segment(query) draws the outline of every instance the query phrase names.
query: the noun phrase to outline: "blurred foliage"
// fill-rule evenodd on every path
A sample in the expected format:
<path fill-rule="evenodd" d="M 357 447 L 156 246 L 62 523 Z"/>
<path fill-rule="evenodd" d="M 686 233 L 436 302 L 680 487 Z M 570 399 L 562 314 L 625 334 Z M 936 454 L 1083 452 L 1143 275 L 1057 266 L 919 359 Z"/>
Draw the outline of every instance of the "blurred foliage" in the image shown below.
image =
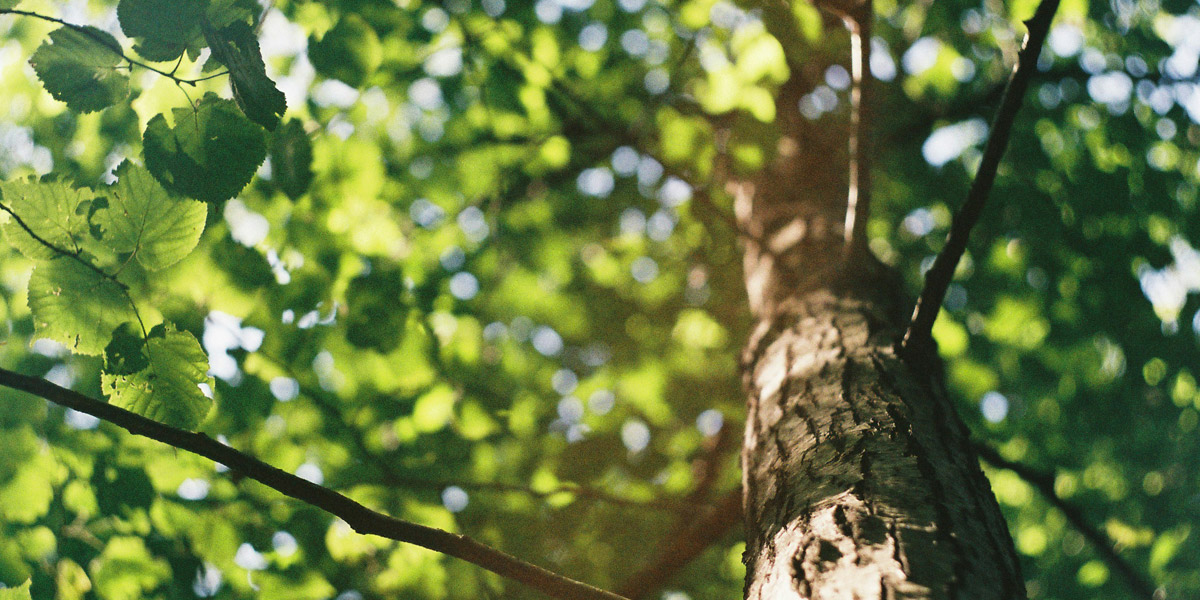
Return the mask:
<path fill-rule="evenodd" d="M 0 11 L 18 7 L 96 29 L 76 29 L 26 16 L 0 15 L 0 193 L 30 229 L 7 217 L 0 270 L 1 364 L 202 432 L 398 517 L 466 534 L 579 579 L 612 589 L 649 560 L 674 521 L 740 484 L 735 450 L 743 408 L 737 357 L 749 323 L 723 175 L 758 170 L 776 151 L 774 90 L 806 57 L 787 54 L 809 43 L 844 52 L 845 32 L 801 2 L 788 12 L 744 0 L 443 0 L 276 0 L 267 8 L 249 0 L 0 0 Z M 982 223 L 935 328 L 952 392 L 974 433 L 1010 459 L 1058 472 L 1054 487 L 1115 541 L 1121 554 L 1177 599 L 1200 596 L 1200 387 L 1200 271 L 1198 197 L 1200 5 L 1182 0 L 1065 0 Z M 35 598 L 526 598 L 530 593 L 470 565 L 418 548 L 353 534 L 344 523 L 199 459 L 10 390 L 0 391 L 0 584 L 30 585 Z M 869 223 L 874 251 L 902 271 L 913 296 L 979 161 L 989 117 L 1035 1 L 910 3 L 876 0 L 876 212 Z M 1128 589 L 1068 523 L 1013 472 L 988 471 L 1023 560 L 1031 598 L 1124 598 Z M 730 531 L 665 587 L 673 598 L 737 598 L 742 587 L 741 536 Z M 796 111 L 844 136 L 848 98 L 847 56 L 818 74 Z M 700 463 L 717 465 L 707 491 Z M 28 230 L 67 252 L 48 251 Z"/>

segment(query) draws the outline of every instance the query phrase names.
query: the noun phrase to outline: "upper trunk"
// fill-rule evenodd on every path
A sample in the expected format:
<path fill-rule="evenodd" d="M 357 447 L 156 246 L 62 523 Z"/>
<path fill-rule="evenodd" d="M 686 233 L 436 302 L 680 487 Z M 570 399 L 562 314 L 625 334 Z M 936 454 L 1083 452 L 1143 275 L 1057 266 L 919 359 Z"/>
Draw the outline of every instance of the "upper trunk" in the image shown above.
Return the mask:
<path fill-rule="evenodd" d="M 894 347 L 907 321 L 899 278 L 869 257 L 846 258 L 841 228 L 846 195 L 844 139 L 799 117 L 794 107 L 805 85 L 795 76 L 779 95 L 779 126 L 784 135 L 777 162 L 756 180 L 735 182 L 738 219 L 751 238 L 746 247 L 745 275 L 750 304 L 759 323 L 744 353 L 749 402 L 743 454 L 748 599 L 915 598 L 1022 599 L 1026 596 L 1017 558 L 1002 515 L 970 445 L 968 432 L 946 397 L 936 352 L 899 358 Z"/>

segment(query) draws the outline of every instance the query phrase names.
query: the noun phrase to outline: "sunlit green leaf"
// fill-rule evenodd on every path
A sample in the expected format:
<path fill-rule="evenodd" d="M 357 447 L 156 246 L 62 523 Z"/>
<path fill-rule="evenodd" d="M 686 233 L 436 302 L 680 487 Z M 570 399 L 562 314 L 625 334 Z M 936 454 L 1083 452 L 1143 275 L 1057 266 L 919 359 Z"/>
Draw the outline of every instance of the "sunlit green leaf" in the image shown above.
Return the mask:
<path fill-rule="evenodd" d="M 83 249 L 90 236 L 85 203 L 96 195 L 90 189 L 74 187 L 63 181 L 40 181 L 29 179 L 0 183 L 0 201 L 17 216 L 7 215 L 7 221 L 1 226 L 9 242 L 24 255 L 34 260 L 48 260 L 59 256 L 61 252 L 76 253 Z"/>
<path fill-rule="evenodd" d="M 103 241 L 118 252 L 133 253 L 139 263 L 150 270 L 158 270 L 176 263 L 192 251 L 203 232 L 208 207 L 203 203 L 174 196 L 167 192 L 145 168 L 126 161 L 115 171 L 118 182 L 107 190 L 107 205 L 95 212 L 94 220 L 103 232 Z"/>
<path fill-rule="evenodd" d="M 131 536 L 115 536 L 110 539 L 91 565 L 91 570 L 97 591 L 101 597 L 112 600 L 138 600 L 145 597 L 172 576 L 168 562 L 151 554 L 142 538 Z"/>
<path fill-rule="evenodd" d="M 148 123 L 144 136 L 144 149 L 147 168 L 166 188 L 186 196 L 210 202 L 218 202 L 236 195 L 249 182 L 266 155 L 265 131 L 244 117 L 233 102 L 208 93 L 194 111 L 185 107 L 173 110 L 174 126 L 169 125 L 163 115 L 157 115 Z"/>
<path fill-rule="evenodd" d="M 31 596 L 30 589 L 32 580 L 28 580 L 21 584 L 15 587 L 0 589 L 0 600 L 31 600 Z M 4 6 L 0 3 L 0 7 Z"/>
<path fill-rule="evenodd" d="M 208 357 L 191 333 L 178 331 L 172 327 L 159 325 L 151 331 L 144 348 L 149 363 L 145 369 L 127 374 L 107 372 L 102 376 L 103 390 L 113 404 L 165 424 L 186 429 L 193 429 L 205 418 L 213 401 L 199 388 L 200 384 L 214 385 L 208 374 Z"/>
<path fill-rule="evenodd" d="M 8 483 L 0 487 L 0 515 L 7 521 L 23 523 L 33 523 L 47 512 L 54 497 L 54 490 L 50 475 L 45 469 L 46 465 L 43 460 L 33 460 L 26 463 Z"/>
<path fill-rule="evenodd" d="M 65 26 L 51 33 L 30 59 L 38 78 L 55 99 L 65 102 L 73 110 L 85 113 L 103 109 L 124 99 L 129 94 L 129 80 L 125 72 L 117 68 L 122 61 L 120 45 L 112 35 L 93 27 Z"/>
<path fill-rule="evenodd" d="M 120 324 L 135 319 L 125 293 L 118 284 L 73 258 L 57 258 L 35 267 L 29 282 L 29 305 L 32 312 L 36 335 L 60 342 L 76 353 L 92 355 L 100 354 L 108 343 L 113 330 Z"/>
<path fill-rule="evenodd" d="M 213 27 L 222 28 L 237 21 L 252 22 L 260 15 L 261 7 L 256 0 L 207 0 L 206 18 Z"/>

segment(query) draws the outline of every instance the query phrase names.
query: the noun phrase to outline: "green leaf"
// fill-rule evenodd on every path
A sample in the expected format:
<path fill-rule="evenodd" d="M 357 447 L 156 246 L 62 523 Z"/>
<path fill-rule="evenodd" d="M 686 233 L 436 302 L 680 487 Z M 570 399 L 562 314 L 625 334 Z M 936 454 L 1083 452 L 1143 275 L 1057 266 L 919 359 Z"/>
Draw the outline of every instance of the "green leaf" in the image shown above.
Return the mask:
<path fill-rule="evenodd" d="M 112 333 L 112 341 L 106 346 L 104 354 L 105 360 L 105 372 L 116 375 L 129 375 L 149 367 L 149 359 L 145 352 L 146 342 L 133 323 L 127 322 L 122 324 Z"/>
<path fill-rule="evenodd" d="M 24 583 L 16 587 L 0 589 L 0 600 L 31 600 L 30 585 L 31 587 L 31 580 L 26 580 Z M 0 7 L 11 7 L 15 2 L 8 4 L 0 2 Z"/>
<path fill-rule="evenodd" d="M 214 28 L 223 28 L 237 21 L 250 22 L 256 22 L 261 7 L 256 0 L 207 0 L 207 8 L 205 12 L 205 18 Z"/>
<path fill-rule="evenodd" d="M 269 130 L 274 130 L 287 108 L 285 96 L 267 75 L 254 30 L 246 22 L 236 21 L 223 28 L 217 28 L 205 25 L 203 30 L 214 59 L 227 67 L 235 99 L 247 117 Z"/>
<path fill-rule="evenodd" d="M 357 14 L 346 14 L 341 17 L 338 22 L 321 40 L 309 39 L 308 56 L 315 69 L 325 77 L 337 79 L 354 87 L 360 87 L 382 62 L 382 46 L 376 32 Z"/>
<path fill-rule="evenodd" d="M 307 191 L 313 179 L 311 165 L 313 157 L 311 142 L 300 120 L 293 119 L 274 132 L 270 152 L 272 179 L 278 188 L 294 201 Z"/>
<path fill-rule="evenodd" d="M 207 356 L 194 336 L 190 332 L 176 330 L 170 325 L 158 325 L 151 331 L 145 346 L 149 366 L 142 370 L 127 374 L 106 371 L 102 376 L 102 389 L 113 404 L 165 424 L 186 429 L 193 429 L 204 419 L 213 403 L 199 388 L 199 384 L 213 385 L 212 379 L 207 375 L 208 365 Z"/>
<path fill-rule="evenodd" d="M 94 219 L 103 232 L 102 241 L 118 252 L 133 252 L 139 263 L 149 270 L 159 270 L 174 264 L 189 254 L 195 247 L 204 228 L 208 207 L 203 203 L 173 196 L 164 189 L 145 168 L 126 161 L 115 171 L 119 181 L 108 190 L 108 206 L 96 211 Z"/>
<path fill-rule="evenodd" d="M 370 274 L 357 277 L 350 281 L 346 294 L 349 314 L 346 320 L 346 338 L 352 345 L 362 348 L 373 348 L 384 354 L 393 350 L 402 342 L 408 312 L 400 309 L 405 288 L 403 273 L 396 267 L 377 267 Z"/>
<path fill-rule="evenodd" d="M 117 9 L 119 23 L 126 36 L 139 39 L 136 49 L 143 57 L 155 61 L 169 61 L 179 58 L 185 50 L 196 42 L 199 35 L 198 24 L 203 11 L 199 0 L 120 0 Z"/>
<path fill-rule="evenodd" d="M 10 9 L 18 5 L 21 0 L 0 0 L 0 9 Z M 5 597 L 0 593 L 0 600 L 1 600 Z"/>
<path fill-rule="evenodd" d="M 1 226 L 10 243 L 26 257 L 36 260 L 49 260 L 61 255 L 41 241 L 37 240 L 30 232 L 61 251 L 74 253 L 80 251 L 90 238 L 87 217 L 87 203 L 95 194 L 89 188 L 76 188 L 62 181 L 27 180 L 0 183 L 0 201 L 19 217 L 23 227 L 10 215 L 8 221 Z"/>
<path fill-rule="evenodd" d="M 93 27 L 65 26 L 53 32 L 31 57 L 30 61 L 39 79 L 54 98 L 65 103 L 73 111 L 84 113 L 100 110 L 123 100 L 129 94 L 129 83 L 127 75 L 116 68 L 123 60 L 120 45 L 112 35 Z"/>
<path fill-rule="evenodd" d="M 104 549 L 89 565 L 89 572 L 93 580 L 97 597 L 114 600 L 132 600 L 156 596 L 154 592 L 171 577 L 171 568 L 166 560 L 151 553 L 142 538 L 131 536 L 113 536 L 108 539 Z"/>
<path fill-rule="evenodd" d="M 19 468 L 14 477 L 0 488 L 0 519 L 9 523 L 33 523 L 46 514 L 55 495 L 52 481 L 54 461 L 46 455 L 39 455 Z"/>
<path fill-rule="evenodd" d="M 251 179 L 266 155 L 265 132 L 258 126 L 246 119 L 232 101 L 221 99 L 209 92 L 194 110 L 183 108 L 173 110 L 175 126 L 171 127 L 161 113 L 150 120 L 145 131 L 143 142 L 146 165 L 155 178 L 168 189 L 189 197 L 212 202 L 225 200 L 239 193 Z"/>
<path fill-rule="evenodd" d="M 75 353 L 90 355 L 99 355 L 109 342 L 112 332 L 121 324 L 135 318 L 127 298 L 119 285 L 73 258 L 61 257 L 36 266 L 30 279 L 28 300 L 33 316 L 36 335 L 63 343 Z"/>

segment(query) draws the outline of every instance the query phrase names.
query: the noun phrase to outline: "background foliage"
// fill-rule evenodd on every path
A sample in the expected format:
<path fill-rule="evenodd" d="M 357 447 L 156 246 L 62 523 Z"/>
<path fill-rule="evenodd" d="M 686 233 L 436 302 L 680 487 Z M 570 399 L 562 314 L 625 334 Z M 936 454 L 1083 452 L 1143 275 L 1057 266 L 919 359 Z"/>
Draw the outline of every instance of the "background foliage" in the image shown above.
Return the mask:
<path fill-rule="evenodd" d="M 612 589 L 656 555 L 659 537 L 740 482 L 736 461 L 743 402 L 736 357 L 748 326 L 736 239 L 721 175 L 755 171 L 775 152 L 773 91 L 790 70 L 754 2 L 612 0 L 278 1 L 265 8 L 250 0 L 0 0 L 0 10 L 29 10 L 95 29 L 73 28 L 27 16 L 0 14 L 0 200 L 26 223 L 8 218 L 0 279 L 4 364 L 210 436 L 401 518 L 464 533 L 577 578 Z M 1200 270 L 1197 188 L 1200 133 L 1200 5 L 1184 1 L 1071 0 L 1063 3 L 986 214 L 935 329 L 953 395 L 974 432 L 1010 459 L 1059 472 L 1053 484 L 1172 598 L 1200 595 L 1198 354 Z M 30 579 L 37 598 L 521 598 L 530 593 L 464 563 L 413 547 L 356 535 L 343 523 L 198 459 L 13 391 L 0 391 L 0 582 L 14 587 Z M 882 2 L 875 40 L 877 179 L 871 248 L 904 273 L 912 295 L 964 192 L 1033 2 Z M 1033 598 L 1124 598 L 1128 589 L 1063 517 L 1011 470 L 988 471 L 1012 529 Z M 738 597 L 743 575 L 739 532 L 730 530 L 666 587 L 671 599 Z M 835 65 L 795 109 L 844 136 L 849 76 Z M 843 48 L 846 34 L 801 3 L 794 11 L 801 35 Z"/>

